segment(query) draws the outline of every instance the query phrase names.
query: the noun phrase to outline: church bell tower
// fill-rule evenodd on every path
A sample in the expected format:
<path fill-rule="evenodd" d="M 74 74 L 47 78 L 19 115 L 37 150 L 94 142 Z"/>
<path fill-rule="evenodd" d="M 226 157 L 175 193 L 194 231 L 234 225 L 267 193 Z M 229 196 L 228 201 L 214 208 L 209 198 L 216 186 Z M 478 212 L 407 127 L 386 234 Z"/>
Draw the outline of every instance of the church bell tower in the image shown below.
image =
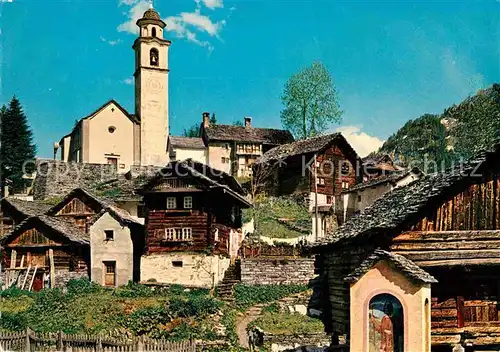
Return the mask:
<path fill-rule="evenodd" d="M 135 54 L 135 114 L 140 120 L 140 164 L 144 166 L 154 165 L 163 167 L 168 161 L 166 147 L 168 135 L 168 72 L 168 50 L 171 42 L 162 38 L 166 25 L 154 9 L 150 7 L 136 23 L 139 28 L 139 37 L 135 40 L 133 47 Z"/>

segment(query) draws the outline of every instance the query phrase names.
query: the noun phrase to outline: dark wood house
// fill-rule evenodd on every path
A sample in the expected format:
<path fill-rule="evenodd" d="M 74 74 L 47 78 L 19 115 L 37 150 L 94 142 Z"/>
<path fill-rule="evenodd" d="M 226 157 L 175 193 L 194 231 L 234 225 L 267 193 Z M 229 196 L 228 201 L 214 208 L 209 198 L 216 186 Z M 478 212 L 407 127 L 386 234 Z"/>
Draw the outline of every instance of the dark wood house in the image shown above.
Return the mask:
<path fill-rule="evenodd" d="M 191 160 L 172 162 L 141 189 L 146 207 L 146 243 L 145 254 L 141 261 L 141 280 L 154 280 L 166 283 L 180 283 L 190 285 L 211 286 L 220 280 L 231 259 L 235 257 L 240 244 L 243 239 L 240 229 L 242 225 L 242 209 L 252 206 L 244 196 L 244 192 L 239 183 L 228 174 Z"/>
<path fill-rule="evenodd" d="M 472 160 L 445 172 L 424 176 L 419 180 L 391 191 L 342 226 L 327 239 L 315 245 L 312 250 L 317 253 L 321 282 L 321 288 L 325 303 L 324 318 L 327 330 L 333 333 L 335 343 L 340 335 L 347 335 L 348 342 L 354 330 L 370 326 L 372 304 L 356 301 L 357 288 L 349 278 L 356 272 L 364 274 L 374 265 L 374 274 L 368 277 L 373 280 L 367 298 L 376 294 L 392 294 L 381 290 L 379 282 L 398 282 L 394 277 L 400 273 L 412 283 L 416 282 L 412 276 L 410 268 L 420 268 L 438 281 L 429 280 L 421 286 L 423 290 L 430 290 L 430 301 L 424 298 L 415 309 L 407 312 L 403 301 L 401 312 L 401 329 L 405 329 L 405 335 L 401 334 L 401 343 L 410 343 L 408 336 L 408 324 L 419 315 L 423 320 L 418 326 L 429 326 L 433 350 L 451 351 L 452 347 L 459 344 L 470 350 L 500 348 L 500 249 L 500 163 L 500 145 L 491 151 L 482 153 Z M 384 268 L 376 266 L 373 254 L 388 252 L 382 259 L 389 263 Z M 353 310 L 365 309 L 364 320 L 351 321 Z M 408 283 L 402 291 L 409 293 L 418 291 Z M 406 264 L 402 266 L 395 265 L 395 260 Z M 367 267 L 366 260 L 371 257 L 371 264 Z"/>
<path fill-rule="evenodd" d="M 360 159 L 355 151 L 339 132 L 298 141 L 271 149 L 260 158 L 256 166 L 256 171 L 265 174 L 271 169 L 273 173 L 272 181 L 268 185 L 268 191 L 277 196 L 297 194 L 304 194 L 308 198 L 317 191 L 319 196 L 318 205 L 333 205 L 343 190 L 356 185 L 360 180 L 357 176 L 357 170 L 360 165 Z M 311 205 L 313 200 L 311 197 Z"/>

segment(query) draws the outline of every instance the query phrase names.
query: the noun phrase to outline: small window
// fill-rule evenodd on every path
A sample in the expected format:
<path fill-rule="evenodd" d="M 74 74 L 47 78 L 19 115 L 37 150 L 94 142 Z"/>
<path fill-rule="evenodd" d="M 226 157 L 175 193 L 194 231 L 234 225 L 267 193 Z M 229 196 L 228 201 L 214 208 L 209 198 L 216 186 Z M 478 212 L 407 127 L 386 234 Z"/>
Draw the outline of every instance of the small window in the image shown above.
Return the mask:
<path fill-rule="evenodd" d="M 342 188 L 345 190 L 349 189 L 349 183 L 347 182 L 342 182 Z"/>
<path fill-rule="evenodd" d="M 114 231 L 112 230 L 107 230 L 103 231 L 105 232 L 105 237 L 106 241 L 113 241 L 114 239 Z"/>
<path fill-rule="evenodd" d="M 318 185 L 325 185 L 325 178 L 323 177 L 318 177 L 317 182 Z"/>
<path fill-rule="evenodd" d="M 156 32 L 156 28 L 154 26 L 152 29 L 152 37 L 156 37 L 157 36 Z"/>
<path fill-rule="evenodd" d="M 191 196 L 188 196 L 184 197 L 184 208 L 187 209 L 191 209 L 193 207 L 192 198 Z"/>
<path fill-rule="evenodd" d="M 326 199 L 327 204 L 332 204 L 332 196 L 327 196 Z"/>
<path fill-rule="evenodd" d="M 174 240 L 176 232 L 174 228 L 166 228 L 165 231 L 164 239 L 170 241 Z"/>
<path fill-rule="evenodd" d="M 110 133 L 114 133 L 116 129 L 117 128 L 113 126 L 109 126 L 108 128 L 108 132 Z"/>
<path fill-rule="evenodd" d="M 183 261 L 172 261 L 172 266 L 175 267 L 183 267 Z"/>
<path fill-rule="evenodd" d="M 192 229 L 190 228 L 182 228 L 182 240 L 191 240 L 192 238 Z"/>
<path fill-rule="evenodd" d="M 359 203 L 360 202 L 361 202 L 362 197 L 360 196 L 362 195 L 358 195 L 358 199 L 357 197 Z"/>
<path fill-rule="evenodd" d="M 348 176 L 350 171 L 350 166 L 348 162 L 343 162 L 341 167 L 341 171 L 344 176 Z"/>
<path fill-rule="evenodd" d="M 167 209 L 175 209 L 177 208 L 176 203 L 176 198 L 174 197 L 167 197 Z"/>
<path fill-rule="evenodd" d="M 150 51 L 150 65 L 153 66 L 159 66 L 159 53 L 157 49 L 156 48 L 152 48 Z"/>
<path fill-rule="evenodd" d="M 107 164 L 108 164 L 116 166 L 118 165 L 118 158 L 112 157 L 108 157 L 106 158 L 107 160 Z"/>

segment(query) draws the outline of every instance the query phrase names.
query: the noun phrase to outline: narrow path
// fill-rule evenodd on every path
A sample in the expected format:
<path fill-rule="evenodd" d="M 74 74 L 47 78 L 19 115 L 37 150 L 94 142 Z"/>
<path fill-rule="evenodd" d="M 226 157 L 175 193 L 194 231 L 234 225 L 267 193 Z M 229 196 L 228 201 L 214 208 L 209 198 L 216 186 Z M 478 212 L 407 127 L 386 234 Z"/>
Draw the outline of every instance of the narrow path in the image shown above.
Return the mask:
<path fill-rule="evenodd" d="M 240 346 L 247 349 L 249 348 L 248 339 L 247 328 L 250 323 L 258 318 L 261 313 L 263 305 L 259 304 L 249 308 L 244 314 L 244 316 L 239 319 L 237 319 L 236 324 L 236 332 L 238 336 Z"/>

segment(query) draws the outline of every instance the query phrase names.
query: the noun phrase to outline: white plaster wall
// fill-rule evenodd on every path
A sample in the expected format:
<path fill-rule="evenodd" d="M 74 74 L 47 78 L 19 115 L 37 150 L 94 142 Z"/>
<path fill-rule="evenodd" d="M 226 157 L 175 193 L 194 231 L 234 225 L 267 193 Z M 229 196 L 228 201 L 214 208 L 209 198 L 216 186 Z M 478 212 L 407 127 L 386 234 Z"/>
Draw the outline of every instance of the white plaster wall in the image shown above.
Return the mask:
<path fill-rule="evenodd" d="M 139 201 L 116 201 L 117 205 L 122 209 L 126 210 L 133 218 L 137 220 L 141 223 L 144 224 L 145 222 L 145 218 L 139 217 L 138 216 L 138 207 L 140 203 Z"/>
<path fill-rule="evenodd" d="M 116 261 L 116 282 L 117 286 L 126 285 L 128 281 L 133 279 L 133 245 L 129 228 L 121 226 L 119 222 L 114 219 L 109 213 L 105 213 L 90 227 L 91 249 L 91 280 L 102 285 L 104 284 L 104 268 L 103 261 Z M 105 230 L 114 230 L 114 241 L 105 241 Z"/>
<path fill-rule="evenodd" d="M 87 162 L 92 163 L 107 164 L 106 156 L 118 158 L 118 172 L 124 173 L 128 171 L 133 163 L 134 157 L 133 134 L 134 124 L 113 102 L 104 109 L 88 120 L 89 132 L 89 140 L 88 157 Z M 116 128 L 113 133 L 108 132 L 111 126 Z"/>
<path fill-rule="evenodd" d="M 231 158 L 231 154 L 232 148 L 230 143 L 227 143 L 228 148 L 226 149 L 220 146 L 225 143 L 209 145 L 208 150 L 208 165 L 214 168 L 225 172 L 231 174 L 231 163 L 222 163 L 221 159 L 222 157 L 227 158 Z"/>
<path fill-rule="evenodd" d="M 318 206 L 327 205 L 327 195 L 319 193 L 317 195 L 317 202 Z M 313 208 L 315 207 L 316 203 L 315 193 L 314 192 L 310 192 L 309 197 L 309 212 L 312 212 Z"/>
<path fill-rule="evenodd" d="M 386 183 L 373 187 L 368 187 L 359 191 L 357 196 L 361 196 L 361 201 L 357 201 L 357 211 L 360 211 L 373 204 L 375 201 L 386 193 L 392 190 L 393 188 L 392 184 Z"/>
<path fill-rule="evenodd" d="M 208 164 L 207 157 L 207 149 L 198 149 L 178 148 L 174 148 L 174 150 L 176 154 L 176 160 L 177 160 L 181 161 L 189 158 L 202 163 L 204 164 Z"/>
<path fill-rule="evenodd" d="M 150 281 L 155 280 L 156 282 L 170 284 L 179 284 L 187 286 L 196 287 L 210 288 L 222 281 L 225 272 L 230 264 L 230 259 L 217 256 L 208 256 L 203 254 L 187 253 L 178 252 L 180 253 L 158 253 L 141 256 L 141 277 L 142 281 Z M 172 261 L 182 261 L 183 267 L 174 267 Z"/>

